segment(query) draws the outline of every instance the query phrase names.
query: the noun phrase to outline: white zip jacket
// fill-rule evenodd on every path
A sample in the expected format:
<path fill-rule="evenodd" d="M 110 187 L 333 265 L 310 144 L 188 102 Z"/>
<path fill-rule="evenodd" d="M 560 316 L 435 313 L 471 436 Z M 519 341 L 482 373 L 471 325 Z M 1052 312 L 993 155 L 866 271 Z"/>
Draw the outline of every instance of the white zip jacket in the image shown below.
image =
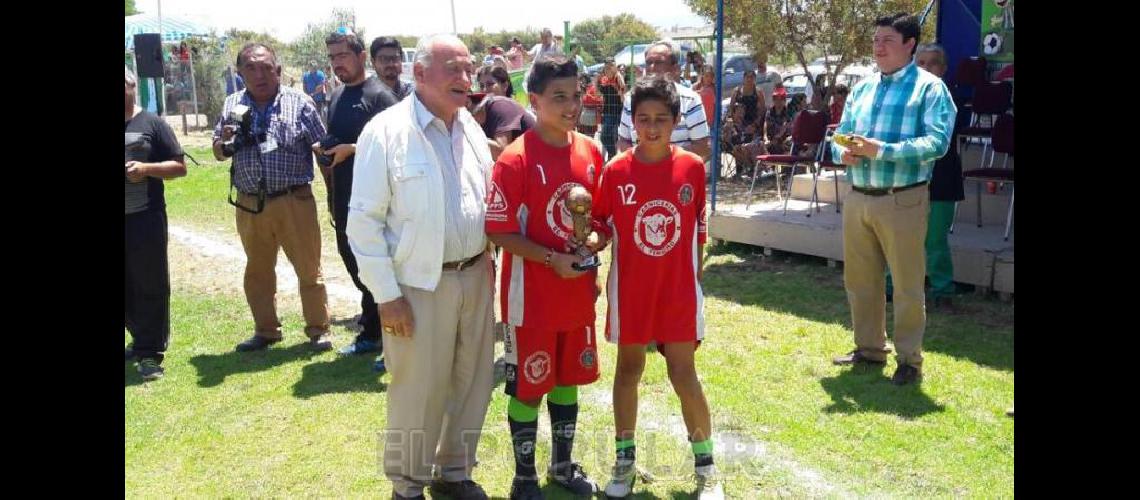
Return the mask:
<path fill-rule="evenodd" d="M 348 240 L 359 267 L 359 276 L 378 304 L 401 298 L 400 284 L 433 292 L 439 281 L 443 265 L 445 210 L 443 175 L 439 161 L 416 117 L 417 94 L 413 94 L 372 118 L 360 134 L 357 144 L 353 183 L 346 229 Z M 466 139 L 475 152 L 475 158 L 461 161 L 461 169 L 477 168 L 482 184 L 474 191 L 463 195 L 477 198 L 480 207 L 484 207 L 483 202 L 492 166 L 491 154 L 481 127 L 466 109 L 459 109 L 456 119 L 461 122 Z"/>

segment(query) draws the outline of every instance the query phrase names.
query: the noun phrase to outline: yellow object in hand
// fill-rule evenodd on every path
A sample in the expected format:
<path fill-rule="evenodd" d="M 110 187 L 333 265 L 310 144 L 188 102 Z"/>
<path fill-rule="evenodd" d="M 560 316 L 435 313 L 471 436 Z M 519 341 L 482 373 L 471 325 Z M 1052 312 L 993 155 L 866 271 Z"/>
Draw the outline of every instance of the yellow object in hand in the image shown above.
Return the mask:
<path fill-rule="evenodd" d="M 837 144 L 844 147 L 849 148 L 853 146 L 862 145 L 862 141 L 856 140 L 852 135 L 842 134 L 833 134 L 833 141 Z"/>

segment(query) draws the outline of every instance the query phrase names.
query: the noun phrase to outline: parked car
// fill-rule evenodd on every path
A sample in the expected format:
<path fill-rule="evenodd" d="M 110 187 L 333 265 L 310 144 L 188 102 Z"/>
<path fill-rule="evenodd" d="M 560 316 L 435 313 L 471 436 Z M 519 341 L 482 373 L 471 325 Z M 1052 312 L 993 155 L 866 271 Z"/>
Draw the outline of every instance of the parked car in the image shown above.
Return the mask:
<path fill-rule="evenodd" d="M 730 95 L 734 89 L 743 83 L 744 73 L 749 70 L 755 71 L 757 67 L 755 62 L 751 56 L 747 54 L 730 54 L 726 53 L 723 64 L 724 69 L 722 81 L 723 95 Z"/>
<path fill-rule="evenodd" d="M 863 78 L 871 74 L 876 71 L 873 67 L 862 65 L 849 65 L 843 68 L 835 83 L 842 83 L 851 88 Z M 783 84 L 789 97 L 798 94 L 806 94 L 806 88 L 809 83 L 806 74 L 801 70 L 784 76 Z M 808 66 L 812 78 L 814 79 L 825 72 L 825 67 L 821 65 Z"/>

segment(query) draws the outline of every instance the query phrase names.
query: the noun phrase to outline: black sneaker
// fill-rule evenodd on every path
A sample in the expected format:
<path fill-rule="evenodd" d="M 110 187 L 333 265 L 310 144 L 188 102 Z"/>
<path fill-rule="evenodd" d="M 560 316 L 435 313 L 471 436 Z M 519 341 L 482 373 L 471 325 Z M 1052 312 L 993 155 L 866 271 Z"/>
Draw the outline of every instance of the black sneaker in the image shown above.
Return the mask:
<path fill-rule="evenodd" d="M 235 347 L 237 352 L 250 352 L 264 350 L 268 348 L 268 347 L 281 341 L 281 339 L 271 339 L 255 335 Z"/>
<path fill-rule="evenodd" d="M 579 463 L 568 463 L 556 468 L 553 465 L 547 472 L 549 481 L 555 483 L 576 495 L 583 496 L 593 496 L 598 489 L 597 484 L 588 478 Z"/>
<path fill-rule="evenodd" d="M 516 476 L 513 480 L 509 498 L 512 500 L 544 500 L 545 498 L 540 488 L 536 479 L 532 478 L 525 478 Z"/>
<path fill-rule="evenodd" d="M 840 366 L 858 364 L 883 365 L 887 364 L 885 360 L 878 360 L 872 359 L 866 356 L 859 350 L 855 350 L 845 355 L 833 359 L 833 363 Z"/>
<path fill-rule="evenodd" d="M 416 496 L 404 496 L 394 491 L 392 495 L 392 500 L 414 500 L 425 499 L 425 497 L 422 493 Z"/>
<path fill-rule="evenodd" d="M 432 484 L 433 496 L 441 494 L 446 495 L 457 500 L 487 500 L 488 497 L 482 487 L 472 480 L 467 480 L 452 482 L 437 480 Z"/>
<path fill-rule="evenodd" d="M 150 358 L 144 358 L 139 361 L 137 368 L 139 375 L 146 381 L 152 381 L 161 378 L 164 374 L 164 370 L 156 359 Z"/>
<path fill-rule="evenodd" d="M 895 385 L 901 386 L 918 381 L 921 377 L 919 370 L 913 366 L 910 365 L 900 364 L 891 378 L 891 382 Z"/>

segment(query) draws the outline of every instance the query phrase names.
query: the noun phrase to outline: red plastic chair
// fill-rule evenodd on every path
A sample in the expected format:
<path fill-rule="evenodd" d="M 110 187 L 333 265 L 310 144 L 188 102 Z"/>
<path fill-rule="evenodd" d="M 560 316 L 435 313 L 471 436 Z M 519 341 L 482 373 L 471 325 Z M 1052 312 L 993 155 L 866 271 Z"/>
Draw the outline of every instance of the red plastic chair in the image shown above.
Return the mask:
<path fill-rule="evenodd" d="M 1011 191 L 1003 240 L 1008 241 L 1011 228 L 1014 205 L 1014 193 L 1012 187 L 1014 183 L 1014 168 L 1004 168 L 1009 158 L 1014 156 L 1014 114 L 1003 114 L 997 118 L 991 132 L 991 140 L 995 154 L 991 155 L 988 167 L 969 170 L 963 172 L 963 180 L 968 181 L 975 181 L 977 188 L 976 194 L 977 204 L 977 227 L 982 228 L 982 205 L 981 201 L 982 185 L 987 182 L 1010 183 Z M 996 153 L 1002 153 L 1006 155 L 1003 161 L 1003 167 L 994 168 L 993 164 Z"/>
<path fill-rule="evenodd" d="M 810 169 L 816 161 L 816 157 L 791 154 L 768 154 L 757 156 L 757 160 L 761 165 L 770 165 L 776 173 L 776 180 L 778 197 L 784 198 L 784 209 L 785 214 L 796 167 L 805 167 Z M 827 115 L 820 110 L 808 109 L 798 113 L 792 124 L 792 143 L 791 152 L 795 152 L 799 146 L 821 145 L 825 137 L 828 123 Z M 788 179 L 788 198 L 784 197 L 780 190 L 780 173 L 783 168 L 792 168 L 793 172 Z M 748 200 L 746 208 L 750 205 L 755 184 L 760 168 L 754 168 L 752 181 L 747 196 Z"/>
<path fill-rule="evenodd" d="M 986 76 L 987 66 L 987 60 L 983 57 L 975 56 L 961 60 L 956 68 L 955 81 L 959 86 L 965 86 L 976 87 L 989 80 Z"/>
<path fill-rule="evenodd" d="M 825 171 L 829 169 L 835 171 L 834 181 L 836 213 L 840 213 L 839 182 L 839 172 L 846 172 L 847 166 L 843 164 L 833 162 L 831 146 L 832 138 L 836 130 L 837 126 L 829 126 L 827 132 L 824 144 L 821 147 L 817 159 L 816 169 L 813 173 L 813 194 L 812 201 L 819 212 L 818 189 L 818 183 L 820 175 Z"/>
<path fill-rule="evenodd" d="M 969 144 L 971 139 L 980 139 L 983 145 L 982 155 L 983 161 L 992 133 L 992 126 L 982 125 L 983 119 L 993 124 L 997 117 L 1004 114 L 1012 108 L 1012 84 L 1006 80 L 1002 82 L 987 82 L 977 87 L 974 94 L 971 113 L 970 126 L 960 131 L 958 147 L 960 154 L 963 149 L 961 140 L 965 139 L 965 144 Z"/>

